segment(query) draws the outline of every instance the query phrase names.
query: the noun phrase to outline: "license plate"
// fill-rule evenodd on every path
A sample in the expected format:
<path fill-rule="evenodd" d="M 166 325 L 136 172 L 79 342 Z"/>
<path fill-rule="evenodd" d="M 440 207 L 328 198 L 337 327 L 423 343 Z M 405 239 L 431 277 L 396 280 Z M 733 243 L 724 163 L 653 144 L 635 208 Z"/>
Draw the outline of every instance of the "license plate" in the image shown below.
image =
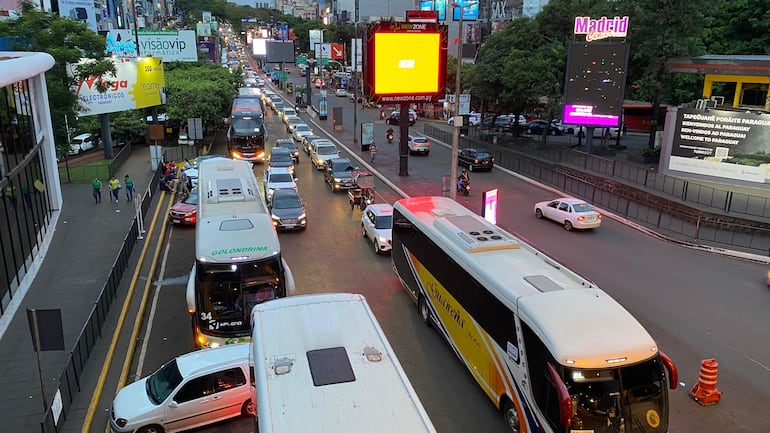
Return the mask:
<path fill-rule="evenodd" d="M 172 223 L 176 224 L 180 224 L 181 222 L 181 221 L 174 219 L 173 218 Z"/>
<path fill-rule="evenodd" d="M 297 222 L 297 220 L 295 219 L 290 219 L 285 221 L 285 225 L 295 225 Z"/>

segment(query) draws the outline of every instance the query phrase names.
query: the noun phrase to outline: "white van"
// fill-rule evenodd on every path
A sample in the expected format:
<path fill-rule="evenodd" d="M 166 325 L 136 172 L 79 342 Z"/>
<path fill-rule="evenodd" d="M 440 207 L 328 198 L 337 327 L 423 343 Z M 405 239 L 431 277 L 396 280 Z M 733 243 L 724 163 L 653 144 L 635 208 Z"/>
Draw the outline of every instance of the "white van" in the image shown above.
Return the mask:
<path fill-rule="evenodd" d="M 390 433 L 395 432 L 423 433 L 436 431 L 363 295 L 344 293 L 328 293 L 287 297 L 256 305 L 252 311 L 252 356 L 256 386 L 256 400 L 259 407 L 258 428 L 259 433 L 342 432 Z"/>
<path fill-rule="evenodd" d="M 241 415 L 256 416 L 256 410 L 251 369 L 249 362 L 249 343 L 242 343 L 197 351 L 180 356 L 167 363 L 154 373 L 122 388 L 115 397 L 110 414 L 110 424 L 113 432 L 122 433 L 141 431 L 160 431 L 168 433 L 195 428 Z"/>

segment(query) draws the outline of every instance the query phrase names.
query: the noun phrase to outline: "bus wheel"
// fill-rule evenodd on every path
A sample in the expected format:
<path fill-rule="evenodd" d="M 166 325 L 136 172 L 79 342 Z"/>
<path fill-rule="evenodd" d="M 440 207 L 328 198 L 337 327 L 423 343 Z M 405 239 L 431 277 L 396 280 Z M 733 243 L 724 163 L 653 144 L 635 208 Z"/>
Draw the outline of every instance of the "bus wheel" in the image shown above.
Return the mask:
<path fill-rule="evenodd" d="M 426 301 L 424 297 L 420 296 L 418 303 L 418 308 L 419 314 L 421 319 L 425 324 L 430 326 L 430 312 Z"/>
<path fill-rule="evenodd" d="M 519 418 L 518 413 L 515 408 L 511 401 L 506 398 L 503 405 L 503 414 L 506 424 L 508 425 L 512 432 L 516 433 L 520 432 Z"/>

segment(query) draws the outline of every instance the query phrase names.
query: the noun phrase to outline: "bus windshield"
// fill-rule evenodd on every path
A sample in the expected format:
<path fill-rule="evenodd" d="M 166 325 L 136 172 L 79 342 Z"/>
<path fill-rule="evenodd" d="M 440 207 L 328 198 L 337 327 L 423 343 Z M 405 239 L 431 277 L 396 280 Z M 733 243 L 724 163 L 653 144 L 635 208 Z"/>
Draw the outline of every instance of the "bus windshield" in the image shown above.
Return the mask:
<path fill-rule="evenodd" d="M 254 305 L 269 300 L 284 296 L 281 280 L 281 262 L 279 256 L 262 261 L 228 264 L 198 263 L 197 275 L 200 289 L 197 293 L 198 310 L 203 328 L 212 335 L 226 336 L 241 333 L 249 328 L 249 316 Z"/>
<path fill-rule="evenodd" d="M 597 433 L 636 432 L 658 432 L 666 423 L 661 421 L 667 415 L 664 411 L 667 406 L 665 399 L 665 378 L 662 374 L 660 365 L 654 359 L 642 363 L 617 369 L 595 370 L 566 369 L 565 383 L 571 397 L 573 410 L 573 429 L 591 430 Z"/>

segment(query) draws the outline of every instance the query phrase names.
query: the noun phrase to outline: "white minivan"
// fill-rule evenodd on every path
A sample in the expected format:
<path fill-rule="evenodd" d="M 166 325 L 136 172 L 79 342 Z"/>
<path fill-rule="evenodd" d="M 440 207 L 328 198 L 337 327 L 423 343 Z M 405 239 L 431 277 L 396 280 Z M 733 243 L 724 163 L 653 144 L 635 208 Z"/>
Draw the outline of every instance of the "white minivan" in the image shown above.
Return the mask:
<path fill-rule="evenodd" d="M 256 416 L 256 406 L 254 400 L 253 375 L 249 362 L 249 342 L 196 351 L 177 357 L 164 365 L 154 373 L 122 388 L 115 397 L 110 414 L 111 430 L 118 433 L 140 432 L 145 433 L 168 433 L 195 428 L 241 415 Z"/>

